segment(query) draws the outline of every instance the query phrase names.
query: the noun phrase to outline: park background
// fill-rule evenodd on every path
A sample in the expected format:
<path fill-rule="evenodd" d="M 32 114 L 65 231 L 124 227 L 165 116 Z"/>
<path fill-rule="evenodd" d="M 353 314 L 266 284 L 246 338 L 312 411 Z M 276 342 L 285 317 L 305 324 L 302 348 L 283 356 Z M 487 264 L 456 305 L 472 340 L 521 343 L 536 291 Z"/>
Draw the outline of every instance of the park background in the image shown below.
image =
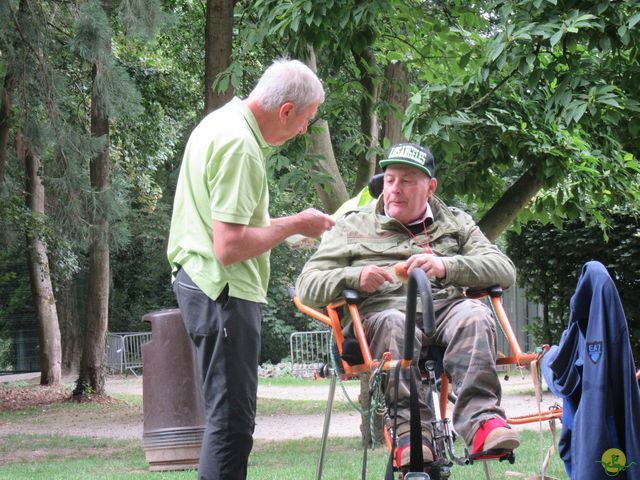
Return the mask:
<path fill-rule="evenodd" d="M 300 58 L 317 71 L 326 89 L 326 99 L 308 133 L 275 150 L 269 161 L 271 215 L 276 218 L 314 205 L 330 213 L 363 188 L 389 144 L 407 140 L 429 146 L 436 156 L 440 197 L 472 214 L 486 235 L 511 256 L 518 268 L 518 281 L 530 301 L 543 305 L 541 315 L 528 327 L 537 344 L 556 343 L 569 318 L 569 301 L 584 261 L 598 259 L 608 268 L 620 292 L 638 359 L 640 331 L 639 270 L 640 260 L 638 135 L 640 128 L 640 5 L 636 2 L 537 0 L 470 2 L 459 1 L 331 0 L 320 1 L 146 0 L 59 1 L 6 0 L 0 3 L 0 318 L 0 370 L 9 372 L 40 368 L 42 385 L 57 385 L 63 375 L 76 375 L 76 395 L 103 393 L 106 333 L 149 330 L 141 316 L 153 310 L 175 307 L 165 250 L 177 173 L 187 136 L 202 117 L 234 96 L 245 97 L 273 58 Z M 288 335 L 317 327 L 293 309 L 286 294 L 312 250 L 284 244 L 272 252 L 272 276 L 263 327 L 262 361 L 276 363 L 288 355 Z M 38 354 L 38 367 L 19 364 L 19 344 Z"/>

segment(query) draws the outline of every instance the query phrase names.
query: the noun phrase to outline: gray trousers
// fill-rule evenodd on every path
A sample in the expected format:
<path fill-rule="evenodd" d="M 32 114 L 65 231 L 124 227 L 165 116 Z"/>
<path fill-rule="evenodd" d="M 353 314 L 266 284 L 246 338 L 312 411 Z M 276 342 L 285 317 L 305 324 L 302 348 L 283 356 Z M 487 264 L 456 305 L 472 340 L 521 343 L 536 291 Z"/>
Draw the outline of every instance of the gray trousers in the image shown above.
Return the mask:
<path fill-rule="evenodd" d="M 506 418 L 504 411 L 500 406 L 501 398 L 501 388 L 496 369 L 496 326 L 490 309 L 481 301 L 463 298 L 452 300 L 434 302 L 436 321 L 436 336 L 429 342 L 445 347 L 444 360 L 444 369 L 458 398 L 453 410 L 452 419 L 454 429 L 472 447 L 476 429 L 486 420 L 493 417 Z M 395 359 L 403 355 L 405 314 L 397 310 L 387 310 L 366 315 L 364 320 L 365 331 L 373 358 L 380 358 L 385 351 L 389 351 Z M 398 401 L 398 435 L 409 430 L 409 377 L 405 375 L 400 378 Z M 427 337 L 416 327 L 413 358 L 418 359 Z M 429 421 L 434 415 L 420 399 L 422 425 L 430 430 Z M 393 376 L 390 375 L 385 395 L 387 406 L 393 406 Z M 414 366 L 412 375 L 419 376 L 418 368 Z"/>
<path fill-rule="evenodd" d="M 228 287 L 213 301 L 197 287 L 182 268 L 178 273 L 174 285 L 174 290 L 187 331 L 195 345 L 197 366 L 202 377 L 206 420 L 199 467 L 199 480 L 243 480 L 247 477 L 248 458 L 252 448 L 255 423 L 257 388 L 257 374 L 260 351 L 260 340 L 262 309 L 260 304 L 228 296 Z"/>

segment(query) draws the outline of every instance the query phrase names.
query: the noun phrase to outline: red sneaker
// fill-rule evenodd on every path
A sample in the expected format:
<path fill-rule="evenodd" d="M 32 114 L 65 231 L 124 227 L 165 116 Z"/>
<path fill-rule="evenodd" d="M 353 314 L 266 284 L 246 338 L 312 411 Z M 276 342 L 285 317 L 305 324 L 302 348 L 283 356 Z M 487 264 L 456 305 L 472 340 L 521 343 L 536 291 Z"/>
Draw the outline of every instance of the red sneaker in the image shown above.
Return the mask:
<path fill-rule="evenodd" d="M 494 417 L 483 423 L 476 433 L 472 450 L 472 454 L 493 450 L 507 450 L 511 451 L 519 447 L 520 442 L 518 433 L 513 430 L 500 418 Z"/>
<path fill-rule="evenodd" d="M 395 453 L 396 465 L 399 467 L 406 467 L 410 465 L 410 435 L 407 431 L 407 433 L 399 436 Z M 432 463 L 434 460 L 433 448 L 430 442 L 423 433 L 422 441 L 423 464 Z"/>

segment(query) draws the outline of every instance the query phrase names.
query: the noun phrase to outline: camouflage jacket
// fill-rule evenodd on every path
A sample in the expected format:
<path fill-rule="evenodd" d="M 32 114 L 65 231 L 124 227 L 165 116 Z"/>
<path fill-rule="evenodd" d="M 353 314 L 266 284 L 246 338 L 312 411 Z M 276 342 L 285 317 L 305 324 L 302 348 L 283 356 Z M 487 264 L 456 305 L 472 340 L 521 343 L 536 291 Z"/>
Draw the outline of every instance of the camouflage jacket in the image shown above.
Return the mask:
<path fill-rule="evenodd" d="M 341 296 L 343 290 L 347 288 L 358 290 L 361 271 L 366 266 L 372 264 L 388 268 L 392 274 L 395 264 L 408 258 L 414 254 L 423 253 L 427 240 L 433 253 L 441 257 L 446 267 L 446 277 L 431 281 L 434 300 L 461 297 L 465 287 L 479 288 L 496 285 L 507 288 L 515 282 L 515 268 L 511 260 L 486 238 L 470 216 L 459 209 L 447 206 L 435 196 L 429 201 L 435 219 L 427 227 L 427 234 L 422 233 L 412 236 L 400 222 L 383 214 L 382 197 L 375 203 L 349 211 L 342 216 L 332 230 L 325 233 L 318 249 L 305 265 L 297 281 L 296 291 L 301 301 L 309 306 L 320 308 Z M 392 283 L 386 281 L 379 290 L 370 294 L 361 292 L 360 313 L 364 314 L 394 308 L 404 311 L 406 302 L 406 284 L 397 281 Z"/>

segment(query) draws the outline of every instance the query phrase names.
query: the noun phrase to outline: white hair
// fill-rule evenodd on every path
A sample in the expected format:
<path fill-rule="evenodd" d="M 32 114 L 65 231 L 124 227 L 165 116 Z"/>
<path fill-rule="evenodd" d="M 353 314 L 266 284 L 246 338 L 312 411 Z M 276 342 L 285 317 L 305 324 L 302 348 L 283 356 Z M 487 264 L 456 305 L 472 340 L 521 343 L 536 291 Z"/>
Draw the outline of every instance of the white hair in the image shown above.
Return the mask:
<path fill-rule="evenodd" d="M 323 103 L 324 99 L 324 89 L 316 74 L 306 65 L 298 60 L 278 59 L 264 72 L 249 97 L 254 100 L 266 111 L 275 111 L 285 102 L 292 102 L 298 109 L 303 110 L 315 102 Z"/>

